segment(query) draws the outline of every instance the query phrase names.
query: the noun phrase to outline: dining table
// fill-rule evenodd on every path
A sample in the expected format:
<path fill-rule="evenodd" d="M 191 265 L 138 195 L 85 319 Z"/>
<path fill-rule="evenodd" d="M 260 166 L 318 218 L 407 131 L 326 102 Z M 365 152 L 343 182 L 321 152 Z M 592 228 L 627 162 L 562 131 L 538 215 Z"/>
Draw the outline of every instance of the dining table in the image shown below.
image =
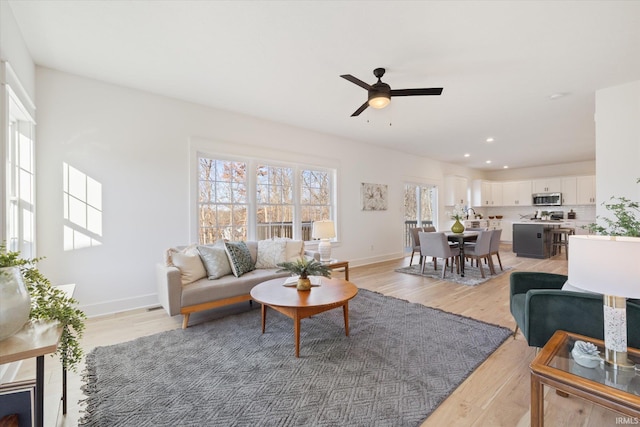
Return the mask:
<path fill-rule="evenodd" d="M 476 241 L 480 232 L 474 231 L 465 231 L 461 233 L 445 232 L 448 241 L 459 243 L 458 244 L 460 250 L 459 257 L 460 271 L 461 277 L 465 277 L 464 266 L 465 268 L 464 243 L 467 242 Z"/>

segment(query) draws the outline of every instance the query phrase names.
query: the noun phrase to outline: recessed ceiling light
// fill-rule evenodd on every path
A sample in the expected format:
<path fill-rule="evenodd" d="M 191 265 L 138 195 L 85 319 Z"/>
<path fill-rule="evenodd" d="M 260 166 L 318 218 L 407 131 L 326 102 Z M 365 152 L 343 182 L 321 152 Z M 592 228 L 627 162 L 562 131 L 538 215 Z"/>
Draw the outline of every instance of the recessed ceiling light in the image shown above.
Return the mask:
<path fill-rule="evenodd" d="M 469 153 L 465 153 L 464 156 L 465 157 L 467 158 L 471 156 L 470 155 Z"/>
<path fill-rule="evenodd" d="M 490 164 L 492 161 L 491 160 L 487 160 L 486 163 L 486 164 Z"/>
<path fill-rule="evenodd" d="M 510 167 L 508 165 L 504 165 L 503 168 L 503 169 L 507 169 Z"/>
<path fill-rule="evenodd" d="M 487 143 L 491 143 L 494 142 L 494 138 L 492 137 L 488 137 L 486 140 Z"/>
<path fill-rule="evenodd" d="M 550 95 L 549 98 L 551 100 L 556 100 L 560 98 L 564 97 L 568 95 L 568 93 L 560 92 Z"/>

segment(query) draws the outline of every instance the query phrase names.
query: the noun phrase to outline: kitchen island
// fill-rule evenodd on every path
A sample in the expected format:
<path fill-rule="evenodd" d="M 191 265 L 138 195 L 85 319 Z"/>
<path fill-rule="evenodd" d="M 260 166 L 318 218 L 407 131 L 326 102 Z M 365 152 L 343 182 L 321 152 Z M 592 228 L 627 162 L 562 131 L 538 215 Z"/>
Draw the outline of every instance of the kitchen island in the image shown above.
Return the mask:
<path fill-rule="evenodd" d="M 519 257 L 539 258 L 540 259 L 549 258 L 551 253 L 550 248 L 551 230 L 559 227 L 563 225 L 563 220 L 530 220 L 528 221 L 520 221 L 512 223 L 513 231 L 513 251 Z"/>

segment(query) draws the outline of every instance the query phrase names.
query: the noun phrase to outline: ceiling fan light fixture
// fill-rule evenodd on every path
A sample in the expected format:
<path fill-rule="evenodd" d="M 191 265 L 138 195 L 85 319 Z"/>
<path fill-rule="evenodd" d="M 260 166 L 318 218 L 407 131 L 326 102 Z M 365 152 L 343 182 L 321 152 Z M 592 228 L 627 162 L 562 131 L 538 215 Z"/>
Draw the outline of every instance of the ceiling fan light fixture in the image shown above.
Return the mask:
<path fill-rule="evenodd" d="M 380 94 L 368 100 L 368 102 L 369 106 L 373 108 L 380 109 L 385 108 L 390 102 L 390 97 L 382 94 Z"/>

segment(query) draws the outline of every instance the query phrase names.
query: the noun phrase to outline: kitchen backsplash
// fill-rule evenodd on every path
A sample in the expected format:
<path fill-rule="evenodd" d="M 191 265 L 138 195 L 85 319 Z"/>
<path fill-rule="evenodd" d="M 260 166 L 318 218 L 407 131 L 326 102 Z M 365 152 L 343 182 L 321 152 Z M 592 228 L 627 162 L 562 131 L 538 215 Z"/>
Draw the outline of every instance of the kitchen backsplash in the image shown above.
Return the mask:
<path fill-rule="evenodd" d="M 558 206 L 554 207 L 550 206 L 545 208 L 532 206 L 522 207 L 515 207 L 477 208 L 473 208 L 477 214 L 482 214 L 484 219 L 488 219 L 488 216 L 503 215 L 502 221 L 518 221 L 525 217 L 533 217 L 538 209 L 552 211 L 564 211 L 564 219 L 567 219 L 567 213 L 572 209 L 576 214 L 575 221 L 586 222 L 595 222 L 596 212 L 596 205 L 579 205 L 577 206 Z M 473 215 L 471 211 L 470 220 Z"/>

